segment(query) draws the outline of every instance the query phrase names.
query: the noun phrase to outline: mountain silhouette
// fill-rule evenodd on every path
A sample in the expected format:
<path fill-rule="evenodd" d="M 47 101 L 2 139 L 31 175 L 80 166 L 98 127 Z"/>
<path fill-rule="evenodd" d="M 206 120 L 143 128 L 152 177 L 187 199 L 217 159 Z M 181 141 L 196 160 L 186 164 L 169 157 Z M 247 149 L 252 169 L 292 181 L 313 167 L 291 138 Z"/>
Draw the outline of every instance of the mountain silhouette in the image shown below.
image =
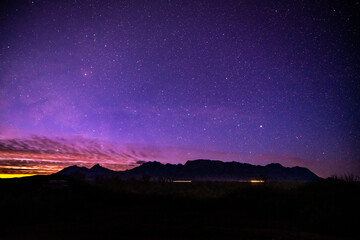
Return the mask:
<path fill-rule="evenodd" d="M 184 165 L 180 164 L 164 164 L 157 162 L 147 162 L 135 168 L 129 170 L 116 172 L 103 167 L 98 164 L 89 169 L 84 167 L 72 166 L 64 169 L 55 174 L 58 176 L 82 176 L 86 178 L 91 179 L 98 177 L 108 178 L 109 177 L 124 180 L 134 179 L 137 180 L 148 180 L 157 181 L 161 180 L 170 181 L 177 180 L 200 181 L 240 181 L 259 180 L 282 181 L 313 181 L 320 178 L 308 169 L 301 167 L 285 167 L 280 164 L 276 163 L 269 164 L 265 166 L 253 165 L 245 163 L 233 162 L 226 162 L 200 159 L 198 160 L 187 161 Z"/>
<path fill-rule="evenodd" d="M 76 165 L 65 168 L 62 170 L 54 174 L 54 175 L 59 176 L 66 176 L 83 177 L 89 179 L 95 178 L 98 177 L 109 177 L 115 174 L 117 172 L 103 167 L 98 164 L 97 164 L 92 167 L 93 168 L 80 167 L 76 166 Z"/>

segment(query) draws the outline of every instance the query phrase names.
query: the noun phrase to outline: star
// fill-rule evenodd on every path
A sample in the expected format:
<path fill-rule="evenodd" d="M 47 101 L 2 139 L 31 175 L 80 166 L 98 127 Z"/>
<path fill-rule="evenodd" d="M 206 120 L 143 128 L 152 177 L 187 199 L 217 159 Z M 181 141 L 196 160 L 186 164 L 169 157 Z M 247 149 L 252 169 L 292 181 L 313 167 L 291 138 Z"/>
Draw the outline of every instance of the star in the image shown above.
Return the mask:
<path fill-rule="evenodd" d="M 200 157 L 217 158 L 216 151 L 227 153 L 237 152 L 232 160 L 245 160 L 239 155 L 251 152 L 253 156 L 266 152 L 304 159 L 306 164 L 327 174 L 339 172 L 347 167 L 343 159 L 357 160 L 357 114 L 359 110 L 356 53 L 358 34 L 357 16 L 353 11 L 359 4 L 351 1 L 341 4 L 331 2 L 315 4 L 311 1 L 277 4 L 263 1 L 255 7 L 250 1 L 237 5 L 235 0 L 225 4 L 218 1 L 207 1 L 203 4 L 192 1 L 188 3 L 164 1 L 157 3 L 129 4 L 123 1 L 109 1 L 105 3 L 70 1 L 29 1 L 30 4 L 22 4 L 18 1 L 2 6 L 0 17 L 4 23 L 2 35 L 3 42 L 0 69 L 6 69 L 0 78 L 0 138 L 13 136 L 12 132 L 48 136 L 88 136 L 116 143 L 139 143 L 151 146 L 180 148 L 204 149 L 210 154 Z M 188 157 L 178 153 L 177 158 L 169 157 L 163 161 L 177 163 Z M 319 164 L 313 164 L 315 156 L 323 156 Z M 336 160 L 340 165 L 334 168 Z M 298 17 L 301 12 L 301 25 Z"/>

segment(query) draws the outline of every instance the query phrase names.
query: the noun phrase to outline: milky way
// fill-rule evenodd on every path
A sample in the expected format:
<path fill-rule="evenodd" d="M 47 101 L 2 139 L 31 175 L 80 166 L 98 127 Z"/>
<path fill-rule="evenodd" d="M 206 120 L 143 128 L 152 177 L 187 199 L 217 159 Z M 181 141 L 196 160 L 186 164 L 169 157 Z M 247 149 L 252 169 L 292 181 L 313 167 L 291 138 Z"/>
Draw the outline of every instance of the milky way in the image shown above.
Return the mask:
<path fill-rule="evenodd" d="M 263 164 L 270 162 L 280 162 L 286 165 L 304 165 L 323 177 L 333 174 L 360 173 L 359 120 L 360 102 L 358 42 L 359 34 L 358 26 L 360 1 L 128 1 L 75 1 L 3 1 L 1 7 L 0 41 L 0 149 L 0 171 L 5 172 L 5 168 L 31 170 L 34 166 L 28 167 L 20 162 L 40 147 L 33 144 L 13 149 L 18 143 L 25 144 L 35 138 L 55 141 L 46 144 L 36 153 L 37 173 L 41 173 L 45 153 L 62 162 L 54 168 L 47 163 L 45 172 L 74 163 L 76 154 L 72 151 L 61 154 L 49 151 L 63 141 L 68 144 L 82 140 L 87 145 L 76 150 L 87 163 L 119 164 L 116 169 L 133 167 L 140 161 L 159 160 L 165 162 L 183 162 L 191 158 L 213 158 Z M 115 149 L 113 153 L 97 150 L 101 158 L 88 153 L 93 147 L 89 142 L 106 143 L 106 149 Z M 125 145 L 142 152 L 125 159 L 123 155 Z"/>

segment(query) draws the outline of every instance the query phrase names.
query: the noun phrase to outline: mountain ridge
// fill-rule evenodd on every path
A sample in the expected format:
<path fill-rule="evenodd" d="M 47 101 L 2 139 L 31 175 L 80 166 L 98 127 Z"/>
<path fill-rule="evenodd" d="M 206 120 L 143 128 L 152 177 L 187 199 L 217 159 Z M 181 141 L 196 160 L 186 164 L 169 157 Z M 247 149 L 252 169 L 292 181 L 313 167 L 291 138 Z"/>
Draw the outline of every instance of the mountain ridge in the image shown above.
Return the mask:
<path fill-rule="evenodd" d="M 225 162 L 217 160 L 198 159 L 188 161 L 184 164 L 164 164 L 156 161 L 146 162 L 135 168 L 123 171 L 114 171 L 103 167 L 99 164 L 96 164 L 91 168 L 72 166 L 66 168 L 54 174 L 55 176 L 71 177 L 82 176 L 88 179 L 101 178 L 117 178 L 121 180 L 127 180 L 166 181 L 182 180 L 193 181 L 248 181 L 252 180 L 289 181 L 299 181 L 301 182 L 312 181 L 320 179 L 317 175 L 306 168 L 297 166 L 293 167 L 285 167 L 278 163 L 273 163 L 263 166 L 237 162 Z"/>

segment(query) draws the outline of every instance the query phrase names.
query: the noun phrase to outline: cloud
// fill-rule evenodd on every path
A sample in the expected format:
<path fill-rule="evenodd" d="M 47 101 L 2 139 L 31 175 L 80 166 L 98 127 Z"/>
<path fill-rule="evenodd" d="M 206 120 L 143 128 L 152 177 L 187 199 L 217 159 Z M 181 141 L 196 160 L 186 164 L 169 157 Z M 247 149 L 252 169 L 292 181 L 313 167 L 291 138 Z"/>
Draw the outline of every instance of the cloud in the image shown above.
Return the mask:
<path fill-rule="evenodd" d="M 96 163 L 100 163 L 104 166 L 116 170 L 124 170 L 138 165 L 143 162 L 150 160 L 154 161 L 157 155 L 154 149 L 141 147 L 134 147 L 130 145 L 115 145 L 95 140 L 78 137 L 69 139 L 60 137 L 52 138 L 34 135 L 30 137 L 26 138 L 0 139 L 0 173 L 18 172 L 37 173 L 41 172 L 46 173 L 50 173 L 55 172 L 69 165 L 91 166 Z"/>
<path fill-rule="evenodd" d="M 147 162 L 145 161 L 140 160 L 135 163 L 140 165 Z"/>
<path fill-rule="evenodd" d="M 157 161 L 165 163 L 184 163 L 188 160 L 201 159 L 207 159 L 227 161 L 235 161 L 259 165 L 265 165 L 271 163 L 279 163 L 285 166 L 290 167 L 297 166 L 306 167 L 317 174 L 322 177 L 326 177 L 336 174 L 347 174 L 352 173 L 356 175 L 359 173 L 359 163 L 339 161 L 334 161 L 330 166 L 325 166 L 317 161 L 291 156 L 268 153 L 264 154 L 246 154 L 235 152 L 214 151 L 210 150 L 201 150 L 193 148 L 185 148 L 153 146 L 137 144 L 113 143 L 81 137 L 66 138 L 62 137 L 55 137 L 51 138 L 42 136 L 33 135 L 29 137 L 6 138 L 0 139 L 0 173 L 17 174 L 15 173 L 28 174 L 51 174 L 69 166 L 74 165 L 90 167 L 97 163 L 105 167 L 118 171 L 132 168 L 148 161 Z M 347 163 L 347 167 L 342 164 Z M 342 169 L 344 172 L 338 172 Z"/>

